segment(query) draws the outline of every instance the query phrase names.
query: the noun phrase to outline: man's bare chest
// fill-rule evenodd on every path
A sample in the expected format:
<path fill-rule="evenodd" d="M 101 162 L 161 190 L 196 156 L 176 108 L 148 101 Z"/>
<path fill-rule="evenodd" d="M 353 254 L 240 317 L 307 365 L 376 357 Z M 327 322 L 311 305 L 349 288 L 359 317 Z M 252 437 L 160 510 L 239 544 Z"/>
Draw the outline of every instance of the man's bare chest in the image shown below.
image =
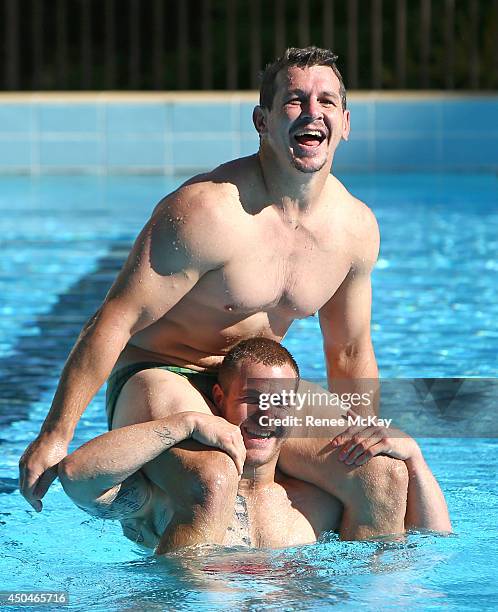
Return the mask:
<path fill-rule="evenodd" d="M 246 546 L 258 548 L 276 548 L 316 542 L 316 527 L 302 511 L 292 505 L 292 501 L 285 496 L 275 491 L 269 494 L 247 498 L 241 495 L 237 495 L 232 519 L 226 531 L 224 544 L 230 546 Z"/>
<path fill-rule="evenodd" d="M 331 298 L 346 276 L 351 266 L 351 258 L 347 250 L 340 240 L 319 241 L 304 232 L 302 236 L 287 246 L 283 240 L 276 240 L 274 245 L 258 241 L 246 243 L 224 267 L 204 275 L 197 289 L 203 296 L 204 302 L 226 312 L 245 314 L 274 311 L 291 318 L 302 318 L 312 315 Z"/>

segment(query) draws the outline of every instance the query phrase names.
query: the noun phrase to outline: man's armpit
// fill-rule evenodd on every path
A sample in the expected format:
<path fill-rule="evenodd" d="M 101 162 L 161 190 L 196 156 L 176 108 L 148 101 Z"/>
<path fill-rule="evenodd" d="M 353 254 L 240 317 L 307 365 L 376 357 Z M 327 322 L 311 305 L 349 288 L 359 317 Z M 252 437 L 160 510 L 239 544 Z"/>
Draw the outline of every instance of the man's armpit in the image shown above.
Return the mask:
<path fill-rule="evenodd" d="M 96 517 L 104 519 L 120 519 L 128 517 L 135 516 L 147 506 L 152 496 L 152 489 L 150 483 L 139 471 L 129 477 L 122 483 L 111 489 L 92 502 L 85 506 L 77 505 L 88 513 Z"/>

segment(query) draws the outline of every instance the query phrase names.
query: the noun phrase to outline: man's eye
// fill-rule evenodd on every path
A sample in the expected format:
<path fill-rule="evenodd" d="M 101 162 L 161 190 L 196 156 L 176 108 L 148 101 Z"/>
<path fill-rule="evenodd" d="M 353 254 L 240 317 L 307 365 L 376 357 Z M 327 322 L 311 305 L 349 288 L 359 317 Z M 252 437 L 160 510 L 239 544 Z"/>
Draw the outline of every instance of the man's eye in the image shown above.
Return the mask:
<path fill-rule="evenodd" d="M 322 100 L 322 104 L 328 106 L 335 106 L 335 102 L 331 100 L 325 99 L 326 100 Z"/>
<path fill-rule="evenodd" d="M 300 100 L 297 98 L 293 98 L 295 99 L 291 99 L 286 103 L 289 104 L 300 104 Z"/>

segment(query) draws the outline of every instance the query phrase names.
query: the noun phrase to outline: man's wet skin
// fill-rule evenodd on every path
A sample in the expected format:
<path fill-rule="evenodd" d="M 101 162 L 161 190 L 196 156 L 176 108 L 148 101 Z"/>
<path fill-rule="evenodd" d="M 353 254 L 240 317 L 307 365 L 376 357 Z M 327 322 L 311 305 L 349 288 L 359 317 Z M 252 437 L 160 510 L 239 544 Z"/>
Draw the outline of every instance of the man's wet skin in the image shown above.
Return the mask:
<path fill-rule="evenodd" d="M 244 337 L 281 341 L 293 320 L 319 313 L 329 385 L 342 378 L 354 385 L 378 376 L 370 334 L 371 289 L 370 274 L 378 254 L 379 238 L 375 217 L 365 205 L 351 195 L 330 172 L 336 147 L 349 136 L 349 115 L 331 51 L 312 49 L 296 50 L 274 65 L 276 80 L 261 91 L 262 104 L 254 109 L 253 119 L 260 138 L 259 154 L 226 163 L 212 172 L 196 177 L 160 202 L 136 242 L 125 265 L 97 313 L 84 328 L 64 367 L 52 405 L 38 438 L 29 446 L 19 464 L 22 495 L 40 511 L 42 498 L 58 472 L 77 503 L 110 518 L 131 518 L 149 503 L 151 487 L 160 490 L 172 517 L 161 516 L 153 527 L 159 535 L 167 521 L 168 547 L 204 542 L 222 543 L 231 521 L 240 484 L 238 480 L 240 457 L 231 458 L 230 451 L 244 445 L 262 447 L 275 441 L 260 436 L 212 414 L 217 409 L 188 376 L 163 368 L 131 369 L 114 396 L 111 429 L 103 440 L 90 441 L 90 449 L 105 449 L 105 461 L 96 463 L 93 451 L 80 449 L 66 462 L 68 447 L 81 414 L 109 375 L 127 365 L 148 362 L 216 371 L 225 355 Z M 290 478 L 298 478 L 336 497 L 345 506 L 340 527 L 341 538 L 356 539 L 403 531 L 407 499 L 408 472 L 404 462 L 375 456 L 364 466 L 349 466 L 337 460 L 338 453 L 325 451 L 326 439 L 285 440 L 278 457 L 278 469 Z M 291 490 L 276 476 L 260 494 L 262 501 L 270 490 L 285 514 Z M 416 517 L 410 524 L 433 526 L 424 504 L 421 511 L 406 513 Z M 247 536 L 263 542 L 272 540 L 263 527 Z M 220 441 L 220 432 L 233 442 L 226 447 Z M 419 461 L 417 483 L 425 469 Z M 131 430 L 137 445 L 126 442 Z M 425 490 L 418 499 L 428 499 Z"/>
<path fill-rule="evenodd" d="M 368 208 L 349 194 L 339 181 L 328 173 L 333 152 L 341 137 L 348 133 L 348 115 L 340 109 L 337 78 L 328 66 L 316 66 L 308 69 L 293 68 L 277 77 L 280 83 L 274 104 L 281 109 L 261 128 L 262 119 L 257 113 L 255 120 L 268 142 L 259 154 L 228 163 L 212 172 L 192 180 L 159 204 L 136 244 L 125 269 L 113 288 L 110 298 L 118 301 L 123 290 L 138 279 L 144 289 L 163 294 L 147 314 L 148 327 L 134 334 L 115 367 L 139 361 L 155 360 L 197 368 L 215 368 L 229 348 L 242 338 L 259 335 L 281 340 L 294 319 L 313 315 L 325 305 L 354 266 L 357 274 L 370 271 L 376 257 L 376 225 Z M 304 192 L 306 203 L 298 202 Z"/>
<path fill-rule="evenodd" d="M 259 417 L 268 412 L 259 410 L 259 394 L 271 391 L 281 393 L 284 387 L 296 389 L 296 373 L 287 363 L 282 366 L 270 366 L 245 360 L 239 364 L 237 373 L 226 392 L 217 384 L 214 393 L 219 413 L 232 424 L 240 427 L 246 451 L 243 473 L 238 486 L 235 508 L 224 540 L 224 544 L 245 544 L 256 547 L 278 547 L 315 542 L 322 532 L 339 528 L 342 506 L 334 498 L 315 486 L 284 475 L 277 468 L 278 455 L 285 438 L 291 431 L 273 425 L 263 426 Z M 270 416 L 283 415 L 282 409 L 275 409 Z M 269 389 L 268 385 L 273 382 L 277 384 Z"/>
<path fill-rule="evenodd" d="M 21 466 L 22 490 L 37 505 L 47 486 L 40 481 L 38 495 L 32 491 L 38 474 L 49 474 L 47 483 L 57 475 L 52 466 L 64 457 L 76 423 L 90 400 L 112 372 L 131 364 L 150 361 L 216 371 L 224 356 L 240 339 L 258 336 L 281 341 L 293 320 L 319 313 L 329 377 L 349 379 L 376 378 L 377 369 L 370 337 L 371 284 L 370 273 L 378 253 L 379 239 L 376 221 L 370 209 L 351 195 L 330 172 L 336 147 L 349 133 L 349 112 L 342 107 L 339 80 L 330 66 L 318 65 L 304 68 L 292 67 L 279 71 L 271 107 L 255 107 L 254 124 L 260 136 L 259 154 L 226 163 L 212 172 L 195 178 L 161 201 L 138 238 L 125 265 L 98 312 L 83 331 L 68 360 L 42 434 L 27 452 L 28 470 Z M 153 421 L 187 409 L 212 415 L 213 405 L 184 377 L 159 369 L 135 373 L 124 385 L 115 405 L 113 428 Z M 286 440 L 280 456 L 280 468 L 289 476 L 306 480 L 341 498 L 341 480 L 348 471 L 317 456 L 325 442 L 320 440 L 318 445 L 298 446 Z M 184 443 L 148 465 L 147 477 L 159 486 L 174 488 L 179 475 L 217 462 L 220 454 L 209 450 L 209 462 L 193 451 L 201 446 Z"/>
<path fill-rule="evenodd" d="M 314 542 L 325 531 L 337 530 L 341 536 L 403 533 L 406 507 L 407 524 L 447 530 L 451 529 L 444 496 L 426 465 L 415 441 L 395 433 L 384 440 L 386 433 L 366 427 L 366 447 L 377 453 L 386 451 L 411 467 L 416 483 L 409 492 L 396 481 L 375 478 L 375 473 L 367 473 L 368 489 L 342 478 L 342 486 L 346 494 L 344 509 L 336 499 L 317 486 L 283 475 L 276 467 L 284 438 L 294 433 L 274 422 L 288 410 L 278 402 L 267 409 L 261 401 L 263 396 L 277 397 L 297 388 L 298 368 L 292 357 L 280 344 L 267 339 L 255 338 L 240 343 L 227 356 L 212 392 L 220 416 L 188 411 L 173 414 L 168 417 L 112 430 L 91 440 L 65 458 L 59 465 L 59 475 L 64 489 L 78 506 L 96 517 L 120 520 L 126 537 L 162 554 L 187 546 L 210 543 L 275 548 Z M 168 469 L 166 459 L 171 459 L 170 467 L 183 456 L 178 454 L 178 445 L 188 439 L 202 443 L 206 451 L 194 450 L 193 455 L 207 465 L 193 462 L 193 473 Z M 330 443 L 354 453 L 350 438 L 357 428 L 343 432 Z M 149 479 L 151 464 L 160 460 L 165 469 L 156 483 Z M 206 479 L 206 468 L 211 469 L 211 477 Z M 207 451 L 207 446 L 218 451 Z"/>
<path fill-rule="evenodd" d="M 296 373 L 287 363 L 282 366 L 270 366 L 245 360 L 239 366 L 236 375 L 226 391 L 216 384 L 214 394 L 219 414 L 229 422 L 240 428 L 246 453 L 241 477 L 239 481 L 235 497 L 227 498 L 231 517 L 222 544 L 275 548 L 314 542 L 322 533 L 339 528 L 342 506 L 331 495 L 308 483 L 286 476 L 276 469 L 279 453 L 285 437 L 289 433 L 285 428 L 271 426 L 265 427 L 260 424 L 260 416 L 265 413 L 258 408 L 259 395 L 268 391 L 268 385 L 273 380 L 278 385 L 271 390 L 278 393 L 284 384 L 295 389 Z M 156 549 L 157 555 L 171 550 L 171 539 L 167 526 L 171 517 L 164 494 L 156 488 L 147 514 L 135 519 L 122 520 L 124 534 L 134 542 L 138 541 Z M 282 413 L 277 410 L 275 416 Z"/>
<path fill-rule="evenodd" d="M 292 68 L 279 74 L 272 112 L 256 109 L 254 119 L 262 140 L 259 154 L 231 162 L 186 184 L 160 204 L 140 236 L 125 267 L 108 296 L 107 304 L 111 311 L 129 310 L 130 301 L 141 312 L 133 334 L 113 370 L 141 361 L 155 361 L 202 369 L 216 369 L 229 349 L 243 338 L 261 336 L 280 341 L 294 319 L 306 317 L 318 312 L 326 339 L 342 349 L 351 335 L 362 347 L 361 374 L 373 377 L 377 372 L 369 335 L 370 307 L 370 272 L 378 252 L 378 231 L 374 216 L 366 206 L 354 198 L 329 171 L 336 146 L 349 132 L 349 114 L 341 108 L 338 79 L 327 65 L 308 68 Z M 177 376 L 162 372 L 135 375 L 125 386 L 117 403 L 113 428 L 164 417 L 174 411 L 193 409 L 212 414 L 214 406 Z M 296 441 L 286 444 L 281 466 L 287 475 L 318 483 L 303 472 L 301 456 L 295 461 L 292 454 L 298 451 Z M 146 469 L 150 480 L 167 488 L 163 475 L 171 459 L 158 460 Z M 144 405 L 144 396 L 160 398 Z M 144 296 L 151 296 L 146 308 L 143 304 Z M 327 490 L 336 494 L 337 482 Z M 310 448 L 308 454 L 316 455 L 318 448 Z"/>

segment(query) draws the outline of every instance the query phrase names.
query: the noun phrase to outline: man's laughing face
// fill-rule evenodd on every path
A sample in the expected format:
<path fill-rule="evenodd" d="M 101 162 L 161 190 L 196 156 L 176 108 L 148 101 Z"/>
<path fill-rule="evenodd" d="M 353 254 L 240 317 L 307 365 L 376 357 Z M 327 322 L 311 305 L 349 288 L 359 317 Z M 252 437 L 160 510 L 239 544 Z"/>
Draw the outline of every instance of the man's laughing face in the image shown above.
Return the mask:
<path fill-rule="evenodd" d="M 334 152 L 342 138 L 347 140 L 349 133 L 349 111 L 343 111 L 339 90 L 340 86 L 339 80 L 331 68 L 327 66 L 314 66 L 307 68 L 300 68 L 294 66 L 279 72 L 276 78 L 276 89 L 271 111 L 263 108 L 258 130 L 263 139 L 271 148 L 276 156 L 282 160 L 286 159 L 299 171 L 305 173 L 313 173 L 322 169 L 328 162 L 332 163 Z"/>
<path fill-rule="evenodd" d="M 224 392 L 219 392 L 218 406 L 223 417 L 233 424 L 240 427 L 246 450 L 246 465 L 259 466 L 266 464 L 278 454 L 285 435 L 285 428 L 270 423 L 262 425 L 261 416 L 273 418 L 283 417 L 289 412 L 284 408 L 264 410 L 260 408 L 262 394 L 281 393 L 285 391 L 295 390 L 297 382 L 295 370 L 288 364 L 281 366 L 270 366 L 245 360 L 238 367 L 238 375 L 232 380 L 229 388 Z"/>

